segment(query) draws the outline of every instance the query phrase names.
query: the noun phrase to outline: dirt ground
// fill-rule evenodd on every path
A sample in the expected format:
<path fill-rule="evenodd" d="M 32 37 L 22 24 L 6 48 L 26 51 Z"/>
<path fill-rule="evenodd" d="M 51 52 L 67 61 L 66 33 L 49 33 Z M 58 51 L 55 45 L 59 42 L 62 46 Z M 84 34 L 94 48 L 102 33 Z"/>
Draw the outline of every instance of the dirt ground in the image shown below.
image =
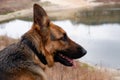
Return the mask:
<path fill-rule="evenodd" d="M 33 2 L 35 2 L 35 0 L 28 0 L 30 1 L 26 0 L 0 0 L 0 6 L 1 4 L 0 9 L 0 14 L 5 14 L 11 12 L 20 10 L 25 9 L 31 7 Z"/>

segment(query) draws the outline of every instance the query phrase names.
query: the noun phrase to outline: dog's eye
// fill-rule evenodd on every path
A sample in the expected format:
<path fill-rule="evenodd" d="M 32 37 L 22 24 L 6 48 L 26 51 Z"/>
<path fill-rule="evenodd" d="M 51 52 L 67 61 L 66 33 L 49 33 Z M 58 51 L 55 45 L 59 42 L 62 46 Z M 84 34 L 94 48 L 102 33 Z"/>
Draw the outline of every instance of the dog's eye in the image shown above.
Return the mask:
<path fill-rule="evenodd" d="M 67 41 L 67 36 L 64 32 L 63 37 L 60 38 L 60 40 L 65 41 Z"/>

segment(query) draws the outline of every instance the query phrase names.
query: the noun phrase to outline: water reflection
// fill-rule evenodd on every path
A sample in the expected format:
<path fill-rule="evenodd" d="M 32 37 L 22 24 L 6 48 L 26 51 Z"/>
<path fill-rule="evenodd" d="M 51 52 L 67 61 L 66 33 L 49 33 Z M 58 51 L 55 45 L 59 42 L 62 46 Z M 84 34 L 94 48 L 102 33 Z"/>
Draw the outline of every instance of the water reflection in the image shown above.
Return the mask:
<path fill-rule="evenodd" d="M 64 20 L 66 21 L 54 21 L 54 23 L 62 27 L 68 34 L 68 36 L 78 43 L 82 45 L 87 51 L 88 52 L 86 56 L 84 56 L 81 60 L 94 64 L 102 65 L 105 66 L 115 68 L 120 68 L 120 36 L 120 24 L 109 24 L 93 25 L 89 25 L 79 24 L 75 25 L 70 22 L 69 20 Z M 8 23 L 2 24 L 0 26 L 0 35 L 4 35 L 5 34 L 9 36 L 14 38 L 18 38 L 28 30 L 29 30 L 32 24 L 33 23 L 19 20 L 15 20 Z"/>

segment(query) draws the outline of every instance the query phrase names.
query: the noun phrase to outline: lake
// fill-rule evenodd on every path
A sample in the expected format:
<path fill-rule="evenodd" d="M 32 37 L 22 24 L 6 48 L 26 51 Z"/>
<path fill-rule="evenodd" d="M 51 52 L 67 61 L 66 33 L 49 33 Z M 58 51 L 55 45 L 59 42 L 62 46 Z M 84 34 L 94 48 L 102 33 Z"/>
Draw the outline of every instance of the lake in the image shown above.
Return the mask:
<path fill-rule="evenodd" d="M 63 21 L 52 21 L 56 24 L 63 28 L 67 33 L 69 37 L 81 45 L 87 50 L 87 54 L 82 58 L 79 60 L 86 62 L 87 62 L 94 65 L 100 65 L 100 66 L 113 68 L 120 69 L 120 24 L 114 23 L 103 24 L 95 25 L 87 25 L 80 23 L 74 24 L 70 21 L 69 20 L 65 20 Z M 22 35 L 31 28 L 32 24 L 32 22 L 25 21 L 21 20 L 14 20 L 6 23 L 0 24 L 0 35 L 7 35 L 13 38 L 20 38 L 21 36 Z"/>

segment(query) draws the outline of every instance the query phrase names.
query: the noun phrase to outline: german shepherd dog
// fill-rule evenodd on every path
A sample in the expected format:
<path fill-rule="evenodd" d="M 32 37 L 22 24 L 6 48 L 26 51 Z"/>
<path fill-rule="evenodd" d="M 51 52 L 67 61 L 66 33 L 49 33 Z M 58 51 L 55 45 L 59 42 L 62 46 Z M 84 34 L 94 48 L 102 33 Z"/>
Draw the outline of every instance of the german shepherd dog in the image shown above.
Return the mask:
<path fill-rule="evenodd" d="M 31 29 L 22 36 L 20 40 L 16 43 L 10 45 L 6 48 L 0 51 L 0 80 L 48 80 L 45 74 L 44 70 L 46 65 L 47 65 L 50 67 L 52 67 L 53 66 L 55 62 L 59 62 L 64 65 L 67 66 L 73 66 L 73 59 L 75 59 L 80 58 L 86 54 L 86 50 L 76 43 L 69 38 L 64 30 L 58 26 L 52 23 L 48 17 L 44 9 L 37 4 L 34 4 L 33 11 L 34 12 L 33 17 L 34 15 L 33 19 L 34 21 Z"/>

